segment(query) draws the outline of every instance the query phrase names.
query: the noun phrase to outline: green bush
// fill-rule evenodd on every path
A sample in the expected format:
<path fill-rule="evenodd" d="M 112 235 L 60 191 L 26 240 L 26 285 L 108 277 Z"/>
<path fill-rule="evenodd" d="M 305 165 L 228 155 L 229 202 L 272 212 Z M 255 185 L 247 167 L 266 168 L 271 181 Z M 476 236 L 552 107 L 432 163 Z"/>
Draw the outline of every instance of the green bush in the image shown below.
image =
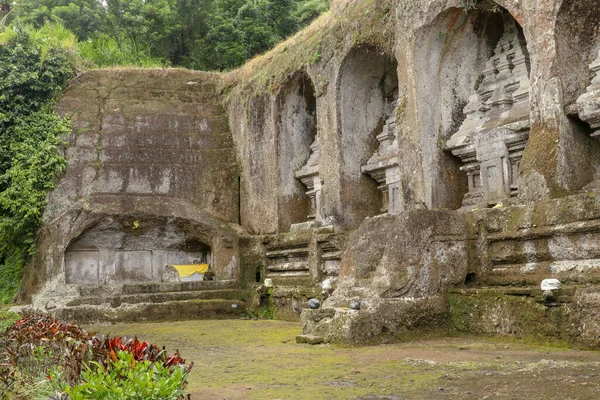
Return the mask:
<path fill-rule="evenodd" d="M 116 360 L 108 364 L 106 370 L 99 362 L 92 362 L 81 375 L 83 383 L 71 387 L 67 385 L 57 387 L 73 400 L 101 399 L 106 400 L 119 400 L 123 399 L 138 400 L 175 400 L 183 398 L 185 394 L 183 388 L 187 379 L 188 373 L 184 366 L 166 367 L 159 363 L 152 363 L 148 361 L 136 362 L 132 353 L 120 351 L 116 353 Z M 52 381 L 61 381 L 55 375 Z"/>

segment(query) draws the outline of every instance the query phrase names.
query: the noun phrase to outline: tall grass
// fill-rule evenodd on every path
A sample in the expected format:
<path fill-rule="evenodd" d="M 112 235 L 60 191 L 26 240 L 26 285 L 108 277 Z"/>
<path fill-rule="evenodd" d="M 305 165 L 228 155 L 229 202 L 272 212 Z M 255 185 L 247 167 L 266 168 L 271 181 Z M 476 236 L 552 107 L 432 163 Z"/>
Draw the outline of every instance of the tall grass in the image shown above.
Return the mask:
<path fill-rule="evenodd" d="M 165 67 L 169 65 L 165 60 L 151 56 L 149 49 L 134 46 L 131 40 L 123 36 L 117 39 L 106 34 L 100 34 L 93 39 L 79 43 L 79 54 L 81 58 L 90 62 L 97 67 L 127 66 L 148 67 Z"/>

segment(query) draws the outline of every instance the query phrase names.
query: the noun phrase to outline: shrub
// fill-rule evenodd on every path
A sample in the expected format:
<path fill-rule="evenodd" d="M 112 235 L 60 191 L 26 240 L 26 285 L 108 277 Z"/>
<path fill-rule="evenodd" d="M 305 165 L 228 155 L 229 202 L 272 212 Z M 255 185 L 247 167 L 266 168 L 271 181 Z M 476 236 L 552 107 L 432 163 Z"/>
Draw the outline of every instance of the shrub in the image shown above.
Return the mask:
<path fill-rule="evenodd" d="M 64 392 L 68 398 L 136 398 L 145 399 L 149 390 L 161 394 L 162 398 L 179 398 L 183 395 L 187 377 L 194 363 L 187 367 L 178 352 L 169 356 L 163 348 L 139 340 L 120 337 L 97 337 L 74 324 L 60 322 L 50 315 L 26 314 L 7 329 L 4 338 L 5 347 L 0 364 L 0 390 L 1 398 L 29 398 L 34 397 L 31 392 L 47 394 L 50 388 Z M 119 397 L 120 391 L 108 384 L 116 379 L 120 381 L 117 387 L 126 387 L 132 390 L 139 387 L 142 397 Z M 100 386 L 114 389 L 115 397 L 103 397 L 99 395 Z M 126 372 L 121 368 L 125 359 L 133 372 Z M 74 397 L 87 395 L 92 391 L 101 397 Z M 163 393 L 171 393 L 174 397 L 165 397 Z M 98 376 L 104 373 L 105 377 Z"/>

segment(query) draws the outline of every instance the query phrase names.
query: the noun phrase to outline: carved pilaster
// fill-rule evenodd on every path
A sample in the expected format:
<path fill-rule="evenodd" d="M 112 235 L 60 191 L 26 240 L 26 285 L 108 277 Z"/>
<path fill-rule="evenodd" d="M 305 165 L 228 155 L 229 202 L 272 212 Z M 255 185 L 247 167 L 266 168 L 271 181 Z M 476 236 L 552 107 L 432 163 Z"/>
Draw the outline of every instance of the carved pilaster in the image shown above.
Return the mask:
<path fill-rule="evenodd" d="M 588 123 L 592 129 L 591 137 L 600 139 L 600 50 L 596 59 L 589 65 L 590 71 L 594 73 L 592 80 L 585 93 L 580 96 L 577 100 L 575 106 L 580 119 Z M 584 188 L 584 190 L 591 191 L 600 191 L 600 180 L 597 175 L 594 180 Z"/>

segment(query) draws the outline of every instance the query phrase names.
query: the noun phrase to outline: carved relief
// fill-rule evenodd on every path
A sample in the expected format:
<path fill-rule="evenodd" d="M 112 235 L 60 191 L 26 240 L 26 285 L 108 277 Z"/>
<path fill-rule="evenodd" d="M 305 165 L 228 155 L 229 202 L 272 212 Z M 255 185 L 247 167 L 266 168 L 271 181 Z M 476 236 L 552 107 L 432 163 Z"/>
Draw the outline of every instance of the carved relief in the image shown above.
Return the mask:
<path fill-rule="evenodd" d="M 322 212 L 323 204 L 323 198 L 322 194 L 323 188 L 323 182 L 321 179 L 319 172 L 319 163 L 320 159 L 318 138 L 317 136 L 310 146 L 311 153 L 307 162 L 301 169 L 297 171 L 295 175 L 298 180 L 299 178 L 307 188 L 306 194 L 309 198 L 309 213 L 307 217 L 308 221 L 314 221 L 321 222 L 323 218 Z"/>
<path fill-rule="evenodd" d="M 504 33 L 497 45 L 482 74 L 481 81 L 464 109 L 466 117 L 459 129 L 447 142 L 447 149 L 460 158 L 464 165 L 460 168 L 468 174 L 468 192 L 463 199 L 463 207 L 473 206 L 479 203 L 494 204 L 518 194 L 518 167 L 529 136 L 529 58 L 524 37 L 513 18 L 508 14 L 504 15 Z"/>
<path fill-rule="evenodd" d="M 379 148 L 368 161 L 365 165 L 361 167 L 361 172 L 368 174 L 378 182 L 378 189 L 382 192 L 383 200 L 383 206 L 380 212 L 393 214 L 400 212 L 402 208 L 400 190 L 400 173 L 398 155 L 398 143 L 397 138 L 396 115 L 398 107 L 398 98 L 386 105 L 386 117 L 382 132 L 376 138 L 379 142 Z"/>
<path fill-rule="evenodd" d="M 597 57 L 590 66 L 590 70 L 595 74 L 590 85 L 587 88 L 585 93 L 578 98 L 576 103 L 578 112 L 580 119 L 590 124 L 590 125 L 593 130 L 592 137 L 600 137 L 600 50 Z"/>

